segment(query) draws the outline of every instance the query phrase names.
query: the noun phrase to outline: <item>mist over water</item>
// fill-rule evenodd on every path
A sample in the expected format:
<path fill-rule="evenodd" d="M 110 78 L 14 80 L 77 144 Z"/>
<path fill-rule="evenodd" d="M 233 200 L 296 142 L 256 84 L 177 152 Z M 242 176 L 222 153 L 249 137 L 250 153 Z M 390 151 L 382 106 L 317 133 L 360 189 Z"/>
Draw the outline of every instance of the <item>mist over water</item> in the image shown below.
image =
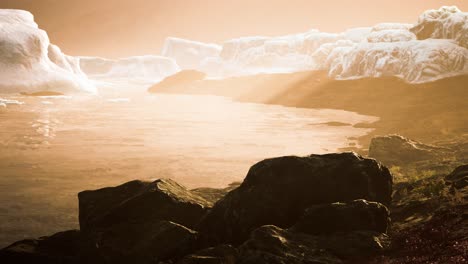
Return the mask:
<path fill-rule="evenodd" d="M 39 236 L 65 229 L 77 228 L 77 192 L 87 189 L 93 189 L 120 184 L 133 179 L 152 180 L 159 178 L 172 178 L 190 188 L 202 186 L 222 187 L 232 182 L 242 180 L 250 166 L 262 159 L 275 156 L 333 152 L 341 148 L 356 144 L 354 137 L 366 134 L 371 130 L 351 127 L 355 123 L 374 122 L 376 118 L 338 110 L 287 108 L 289 107 L 234 102 L 227 98 L 211 96 L 165 95 L 118 97 L 109 96 L 93 97 L 28 97 L 3 95 L 3 99 L 16 100 L 24 104 L 10 104 L 0 109 L 0 198 L 3 202 L 0 206 L 0 246 L 22 238 Z M 326 122 L 342 122 L 350 125 L 330 126 Z"/>

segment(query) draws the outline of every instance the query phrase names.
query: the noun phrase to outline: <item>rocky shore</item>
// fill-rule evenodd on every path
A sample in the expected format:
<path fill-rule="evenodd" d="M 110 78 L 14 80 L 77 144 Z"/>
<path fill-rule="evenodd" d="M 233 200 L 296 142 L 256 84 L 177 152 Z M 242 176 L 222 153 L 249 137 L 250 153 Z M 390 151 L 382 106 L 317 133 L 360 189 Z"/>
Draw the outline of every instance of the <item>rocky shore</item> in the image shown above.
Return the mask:
<path fill-rule="evenodd" d="M 379 157 L 384 163 L 349 152 L 301 157 L 293 156 L 279 157 L 261 161 L 251 167 L 242 183 L 234 183 L 224 189 L 202 188 L 190 190 L 169 179 L 160 179 L 153 182 L 132 181 L 118 186 L 78 193 L 80 230 L 71 230 L 44 237 L 16 242 L 0 251 L 0 263 L 164 263 L 168 264 L 215 263 L 393 263 L 463 263 L 466 259 L 468 225 L 466 215 L 466 205 L 468 171 L 467 166 L 460 166 L 447 175 L 438 170 L 429 175 L 424 169 L 414 176 L 410 175 L 412 170 L 447 156 L 449 149 L 432 147 L 395 135 L 373 139 L 369 155 Z M 463 161 L 455 158 L 445 169 L 452 168 Z M 398 161 L 395 153 L 401 156 L 404 163 Z"/>

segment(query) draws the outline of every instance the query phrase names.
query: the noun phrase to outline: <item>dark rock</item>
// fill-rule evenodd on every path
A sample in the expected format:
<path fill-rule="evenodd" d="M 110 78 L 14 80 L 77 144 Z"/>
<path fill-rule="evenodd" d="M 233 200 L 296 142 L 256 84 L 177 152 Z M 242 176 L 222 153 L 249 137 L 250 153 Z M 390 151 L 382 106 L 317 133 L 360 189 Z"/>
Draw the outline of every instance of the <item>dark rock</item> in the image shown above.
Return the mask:
<path fill-rule="evenodd" d="M 191 83 L 202 80 L 206 77 L 205 73 L 195 70 L 184 70 L 172 75 L 167 77 L 160 82 L 155 84 L 147 90 L 151 93 L 163 92 L 168 89 L 175 88 L 182 86 L 190 86 Z"/>
<path fill-rule="evenodd" d="M 215 203 L 223 197 L 229 192 L 240 186 L 241 182 L 235 182 L 230 184 L 229 185 L 229 186 L 225 188 L 214 188 L 204 187 L 193 189 L 191 191 L 196 194 L 213 204 Z"/>
<path fill-rule="evenodd" d="M 161 179 L 153 182 L 132 181 L 116 187 L 112 187 L 91 191 L 85 191 L 78 194 L 79 200 L 79 217 L 81 230 L 87 232 L 94 232 L 103 229 L 108 229 L 114 225 L 121 225 L 127 222 L 130 226 L 141 224 L 155 223 L 161 220 L 173 221 L 188 227 L 193 227 L 206 212 L 210 203 L 199 196 L 191 192 L 184 187 L 171 180 L 165 179 Z"/>
<path fill-rule="evenodd" d="M 343 263 L 340 259 L 324 249 L 319 247 L 318 241 L 317 237 L 307 235 L 299 233 L 295 233 L 282 229 L 278 227 L 269 225 L 270 226 L 263 226 L 253 231 L 250 239 L 240 246 L 240 254 L 238 263 L 245 264 L 281 264 L 285 263 L 292 264 L 296 264 Z"/>
<path fill-rule="evenodd" d="M 193 254 L 187 256 L 177 263 L 179 264 L 212 264 L 210 263 L 217 264 L 236 264 L 238 257 L 238 250 L 230 245 L 218 245 L 218 246 L 205 249 L 199 251 Z"/>
<path fill-rule="evenodd" d="M 240 254 L 238 263 L 247 264 L 251 264 L 298 263 L 342 263 L 351 258 L 356 257 L 365 257 L 375 255 L 381 253 L 389 247 L 388 237 L 384 234 L 368 231 L 355 231 L 347 233 L 336 233 L 324 236 L 314 236 L 282 229 L 275 226 L 263 226 L 253 231 L 250 239 L 240 246 Z"/>
<path fill-rule="evenodd" d="M 303 217 L 290 229 L 294 231 L 310 234 L 328 234 L 336 232 L 347 232 L 359 230 L 365 230 L 383 233 L 387 232 L 387 228 L 390 220 L 388 209 L 382 204 L 375 202 L 370 202 L 363 200 L 356 200 L 348 203 L 337 203 L 317 205 L 311 207 L 306 210 Z"/>
<path fill-rule="evenodd" d="M 458 167 L 451 173 L 445 177 L 445 179 L 446 183 L 457 189 L 461 189 L 467 186 L 468 186 L 468 165 L 464 165 Z"/>
<path fill-rule="evenodd" d="M 446 148 L 439 147 L 423 144 L 406 138 L 399 135 L 387 135 L 389 136 L 376 137 L 372 139 L 369 148 L 369 157 L 376 159 L 387 166 L 401 166 L 420 161 L 434 160 L 442 157 L 446 157 L 452 154 L 450 150 Z"/>
<path fill-rule="evenodd" d="M 92 263 L 103 263 L 103 260 L 100 256 L 95 245 L 85 236 L 79 230 L 71 230 L 69 231 L 61 232 L 48 237 L 42 237 L 38 239 L 31 239 L 19 241 L 1 250 L 0 251 L 0 263 L 4 264 L 33 263 L 37 264 L 44 263 L 50 264 L 55 263 L 67 264 Z"/>
<path fill-rule="evenodd" d="M 95 241 L 101 252 L 109 263 L 152 263 L 183 256 L 191 252 L 195 249 L 197 240 L 197 232 L 175 223 L 166 221 L 161 221 L 157 222 L 151 222 L 135 225 L 124 223 L 97 234 Z"/>
<path fill-rule="evenodd" d="M 353 232 L 335 233 L 328 235 L 322 235 L 317 237 L 318 245 L 322 248 L 329 251 L 335 255 L 343 259 L 346 259 L 354 257 L 366 257 L 378 255 L 389 249 L 390 245 L 390 239 L 386 234 L 372 231 L 351 231 Z"/>
<path fill-rule="evenodd" d="M 201 222 L 198 229 L 209 243 L 229 242 L 236 244 L 242 243 L 254 229 L 264 225 L 272 224 L 284 228 L 288 228 L 295 224 L 305 211 L 311 205 L 361 199 L 380 202 L 388 206 L 391 200 L 392 184 L 392 177 L 388 169 L 372 159 L 366 159 L 354 153 L 342 153 L 338 154 L 314 155 L 303 157 L 290 156 L 264 160 L 252 166 L 241 186 L 227 194 L 224 198 L 217 202 L 213 208 Z"/>

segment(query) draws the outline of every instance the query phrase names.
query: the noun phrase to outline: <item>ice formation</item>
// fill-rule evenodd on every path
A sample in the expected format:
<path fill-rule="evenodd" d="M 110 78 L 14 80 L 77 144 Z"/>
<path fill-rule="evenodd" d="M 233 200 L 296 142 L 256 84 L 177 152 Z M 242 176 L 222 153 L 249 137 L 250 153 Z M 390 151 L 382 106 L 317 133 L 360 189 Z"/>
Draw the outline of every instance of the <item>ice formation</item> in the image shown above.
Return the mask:
<path fill-rule="evenodd" d="M 208 57 L 218 57 L 221 51 L 221 46 L 215 44 L 211 44 L 194 41 L 171 37 L 166 39 L 163 47 L 162 56 L 172 58 L 176 61 L 180 68 L 184 70 L 189 69 L 199 69 L 202 61 L 203 60 Z"/>
<path fill-rule="evenodd" d="M 417 35 L 418 39 L 436 38 L 437 39 L 452 39 L 458 42 L 460 46 L 468 48 L 468 13 L 460 11 L 456 6 L 444 6 L 437 10 L 429 10 L 423 13 L 419 18 L 418 23 L 410 30 Z"/>
<path fill-rule="evenodd" d="M 320 32 L 316 29 L 305 33 L 276 37 L 259 36 L 255 37 L 246 37 L 229 40 L 223 43 L 220 55 L 207 57 L 202 60 L 198 69 L 207 73 L 209 77 L 221 77 L 262 73 L 289 72 L 312 70 L 323 70 L 328 71 L 330 76 L 339 79 L 350 79 L 366 77 L 397 76 L 411 83 L 428 82 L 449 76 L 468 73 L 467 30 L 468 26 L 467 13 L 463 13 L 455 7 L 443 7 L 438 10 L 430 10 L 421 15 L 418 24 L 382 23 L 371 27 L 353 28 L 337 34 Z"/>
<path fill-rule="evenodd" d="M 365 42 L 355 43 L 348 41 L 344 41 L 322 46 L 314 55 L 315 60 L 324 70 L 328 70 L 330 76 L 339 79 L 351 79 L 364 77 L 398 76 L 407 81 L 414 83 L 427 82 L 446 77 L 464 73 L 468 73 L 468 50 L 459 46 L 452 40 L 438 40 L 433 39 L 421 41 L 413 40 L 409 41 L 393 42 L 381 42 L 373 43 Z"/>
<path fill-rule="evenodd" d="M 82 70 L 92 79 L 106 80 L 125 79 L 129 79 L 154 82 L 159 81 L 166 77 L 176 73 L 181 70 L 174 60 L 170 58 L 159 56 L 147 55 L 145 56 L 136 56 L 114 60 L 96 57 L 79 57 L 79 63 Z"/>
<path fill-rule="evenodd" d="M 58 47 L 50 44 L 49 39 L 46 32 L 38 28 L 31 13 L 21 10 L 10 10 L 6 9 L 0 11 L 0 93 L 11 92 L 31 92 L 49 90 L 49 91 L 70 92 L 83 92 L 96 93 L 96 89 L 81 71 L 77 59 L 63 54 Z"/>

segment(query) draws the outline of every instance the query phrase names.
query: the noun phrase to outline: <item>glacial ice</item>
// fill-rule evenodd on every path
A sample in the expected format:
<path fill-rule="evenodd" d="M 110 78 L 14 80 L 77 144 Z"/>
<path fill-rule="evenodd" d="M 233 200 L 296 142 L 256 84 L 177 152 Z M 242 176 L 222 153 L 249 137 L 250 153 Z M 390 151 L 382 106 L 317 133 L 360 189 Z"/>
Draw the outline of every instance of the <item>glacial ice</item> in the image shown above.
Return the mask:
<path fill-rule="evenodd" d="M 468 48 L 468 12 L 463 12 L 454 6 L 444 6 L 437 10 L 428 10 L 421 15 L 417 23 L 411 30 L 413 32 L 417 35 L 418 39 L 426 39 L 430 38 L 441 39 L 452 39 L 458 42 L 460 46 Z"/>
<path fill-rule="evenodd" d="M 93 80 L 104 80 L 127 79 L 155 82 L 159 81 L 166 77 L 177 73 L 180 69 L 176 62 L 173 59 L 160 56 L 147 55 L 143 56 L 137 56 L 113 60 L 97 57 L 78 57 L 80 68 L 84 72 Z"/>
<path fill-rule="evenodd" d="M 443 7 L 438 10 L 430 10 L 421 15 L 418 24 L 382 23 L 371 27 L 353 28 L 337 34 L 321 32 L 317 30 L 311 30 L 305 33 L 276 37 L 257 36 L 240 38 L 229 40 L 223 43 L 220 55 L 205 58 L 198 69 L 207 73 L 209 77 L 223 78 L 222 77 L 263 73 L 292 72 L 310 70 L 327 70 L 330 76 L 339 79 L 351 79 L 367 77 L 397 76 L 408 82 L 415 83 L 428 82 L 450 76 L 461 74 L 468 74 L 468 51 L 467 47 L 468 35 L 468 26 L 467 13 L 463 13 L 455 7 Z"/>
<path fill-rule="evenodd" d="M 211 44 L 188 40 L 183 39 L 179 38 L 170 37 L 165 40 L 162 52 L 162 56 L 171 58 L 175 60 L 182 70 L 193 69 L 199 69 L 202 61 L 203 60 L 208 57 L 218 57 L 221 51 L 221 46 L 215 44 Z"/>
<path fill-rule="evenodd" d="M 31 13 L 20 10 L 6 10 L 0 10 L 0 92 L 4 93 L 9 92 L 35 92 L 44 90 L 62 92 L 81 92 L 96 93 L 96 89 L 93 85 L 81 71 L 77 59 L 63 54 L 58 47 L 50 44 L 49 39 L 46 32 L 38 28 Z"/>

